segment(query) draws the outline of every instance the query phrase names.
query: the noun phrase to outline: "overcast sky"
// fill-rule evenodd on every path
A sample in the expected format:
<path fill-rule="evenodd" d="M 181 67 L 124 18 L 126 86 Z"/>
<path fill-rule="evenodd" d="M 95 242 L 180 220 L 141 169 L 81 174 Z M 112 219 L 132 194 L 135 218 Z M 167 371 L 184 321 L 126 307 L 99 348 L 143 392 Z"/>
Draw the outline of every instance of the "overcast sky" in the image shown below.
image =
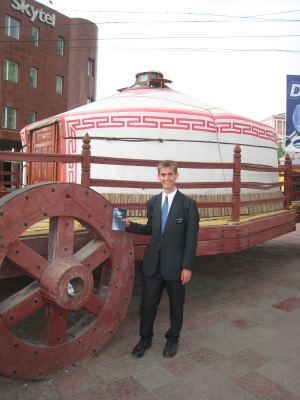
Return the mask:
<path fill-rule="evenodd" d="M 41 2 L 71 17 L 85 18 L 96 23 L 99 29 L 98 52 L 98 75 L 97 100 L 117 93 L 117 89 L 132 85 L 137 72 L 148 70 L 158 70 L 163 72 L 165 78 L 172 80 L 171 88 L 240 115 L 257 120 L 261 120 L 275 114 L 285 112 L 286 102 L 286 75 L 300 75 L 300 0 L 186 0 L 179 2 L 172 0 L 152 0 L 148 1 L 124 0 L 99 1 L 89 0 L 52 0 L 52 5 L 46 0 Z"/>

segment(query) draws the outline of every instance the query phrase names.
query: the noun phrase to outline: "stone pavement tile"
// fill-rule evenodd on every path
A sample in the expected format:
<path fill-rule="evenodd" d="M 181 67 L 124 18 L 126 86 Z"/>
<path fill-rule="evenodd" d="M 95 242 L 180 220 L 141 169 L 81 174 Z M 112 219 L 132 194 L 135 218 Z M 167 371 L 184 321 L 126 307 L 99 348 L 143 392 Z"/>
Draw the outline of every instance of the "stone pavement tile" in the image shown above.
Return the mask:
<path fill-rule="evenodd" d="M 224 371 L 214 368 L 214 365 L 206 367 L 201 366 L 196 370 L 192 373 L 186 376 L 181 379 L 184 383 L 194 390 L 198 391 L 201 393 L 205 393 L 211 390 L 217 386 L 227 382 L 228 376 Z"/>
<path fill-rule="evenodd" d="M 158 364 L 157 363 L 158 353 L 153 351 L 153 347 L 149 350 L 148 350 L 143 358 L 139 359 L 132 357 L 131 353 L 127 355 L 114 360 L 109 362 L 101 362 L 100 356 L 97 361 L 92 363 L 87 362 L 84 366 L 87 370 L 93 377 L 97 384 L 102 385 L 131 376 L 139 371 L 144 370 Z M 159 354 L 160 359 L 163 357 Z"/>
<path fill-rule="evenodd" d="M 128 340 L 134 335 L 138 332 L 139 322 L 139 313 L 137 312 L 130 312 L 132 313 L 127 313 L 127 314 L 124 320 L 121 324 L 114 337 L 117 335 L 117 337 L 120 337 Z"/>
<path fill-rule="evenodd" d="M 163 339 L 164 343 L 166 341 L 164 337 L 165 333 L 169 330 L 169 319 L 164 319 L 166 320 L 161 320 L 160 323 L 156 322 L 155 321 L 154 328 L 154 342 L 158 340 L 160 343 Z"/>
<path fill-rule="evenodd" d="M 203 341 L 203 344 L 208 347 L 209 347 L 215 351 L 227 357 L 229 357 L 243 350 L 248 347 L 248 343 L 245 339 L 244 342 L 235 339 L 234 335 L 229 338 L 227 337 L 222 337 L 222 334 L 217 335 L 211 334 L 208 338 L 208 339 Z"/>
<path fill-rule="evenodd" d="M 277 392 L 272 394 L 268 399 L 269 400 L 299 400 L 300 398 L 300 397 L 287 390 L 283 388 L 280 388 Z"/>
<path fill-rule="evenodd" d="M 101 387 L 92 387 L 94 388 L 87 389 L 82 392 L 76 392 L 69 396 L 63 397 L 61 398 L 64 400 L 109 400 L 109 398 L 107 394 Z M 43 400 L 43 398 L 39 399 L 39 398 L 34 399 L 37 400 Z"/>
<path fill-rule="evenodd" d="M 300 371 L 300 348 L 298 348 L 292 356 L 292 357 L 289 358 L 288 363 L 289 367 L 294 369 Z"/>
<path fill-rule="evenodd" d="M 179 341 L 178 355 L 185 355 L 190 352 L 198 349 L 201 347 L 203 347 L 203 343 L 209 338 L 209 333 L 206 328 L 200 327 L 199 329 L 195 330 L 183 330 Z"/>
<path fill-rule="evenodd" d="M 153 389 L 174 381 L 177 379 L 176 376 L 164 368 L 158 365 L 148 368 L 142 369 L 132 374 L 132 377 L 148 390 L 152 390 Z"/>
<path fill-rule="evenodd" d="M 225 359 L 225 356 L 211 349 L 206 347 L 203 347 L 186 355 L 190 358 L 205 366 L 215 362 L 222 361 Z"/>
<path fill-rule="evenodd" d="M 21 390 L 27 387 L 28 385 L 28 381 L 24 380 L 16 380 L 5 377 L 1 375 L 0 376 L 0 400 L 3 393 L 7 393 L 13 390 L 19 389 Z"/>
<path fill-rule="evenodd" d="M 25 385 L 22 389 L 18 388 L 6 391 L 0 394 L 0 399 L 3 400 L 40 400 L 38 399 L 45 400 L 63 400 L 62 396 L 52 382 L 39 382 L 38 384 L 32 385 Z"/>
<path fill-rule="evenodd" d="M 267 323 L 269 327 L 269 322 L 275 321 L 280 318 L 283 314 L 283 312 L 279 310 L 273 308 L 268 305 L 269 306 L 252 307 L 252 306 L 245 310 L 242 315 L 244 318 L 249 319 L 257 323 Z"/>
<path fill-rule="evenodd" d="M 251 348 L 257 352 L 265 355 L 272 359 L 282 362 L 287 365 L 294 359 L 299 357 L 299 345 L 300 339 L 298 334 L 283 333 L 273 338 L 254 344 Z"/>
<path fill-rule="evenodd" d="M 169 383 L 153 390 L 153 394 L 155 395 L 157 399 L 162 400 L 200 400 L 200 396 L 198 391 L 193 389 L 190 385 L 184 383 L 180 380 L 176 380 L 175 382 Z"/>
<path fill-rule="evenodd" d="M 235 327 L 239 329 L 245 330 L 248 329 L 253 328 L 253 327 L 258 325 L 257 323 L 248 319 L 244 317 L 239 316 L 235 316 L 232 320 L 229 321 L 230 324 Z"/>
<path fill-rule="evenodd" d="M 266 377 L 279 384 L 284 387 L 288 386 L 299 379 L 299 370 L 290 367 L 275 360 L 270 360 L 269 362 L 265 363 L 257 368 L 256 369 L 257 372 Z"/>
<path fill-rule="evenodd" d="M 300 376 L 299 378 L 291 383 L 292 384 L 287 385 L 286 389 L 295 394 L 296 396 L 297 394 L 300 398 Z M 299 372 L 299 369 L 298 370 Z"/>
<path fill-rule="evenodd" d="M 289 329 L 286 331 L 290 334 L 300 334 L 300 308 L 288 313 L 285 312 L 283 316 L 281 318 L 285 321 L 289 323 L 294 325 L 295 326 L 291 329 Z"/>
<path fill-rule="evenodd" d="M 207 313 L 193 313 L 189 310 L 185 312 L 185 313 L 183 325 L 183 331 L 188 330 L 193 330 L 210 326 L 217 322 L 217 318 L 212 315 L 213 314 Z"/>
<path fill-rule="evenodd" d="M 296 310 L 294 309 L 300 308 L 300 297 L 290 297 L 281 302 L 273 305 L 272 307 L 277 309 L 282 310 L 286 312 L 290 312 Z"/>
<path fill-rule="evenodd" d="M 120 332 L 118 335 L 113 337 L 106 346 L 105 351 L 112 359 L 115 359 L 121 357 L 125 355 L 131 354 L 133 346 L 133 345 L 130 339 L 130 336 L 125 336 Z"/>
<path fill-rule="evenodd" d="M 185 304 L 185 311 L 186 313 L 190 313 L 193 315 L 199 313 L 206 313 L 206 308 L 210 306 L 210 302 L 207 296 L 206 298 L 201 291 L 197 294 L 194 293 L 195 289 L 195 288 L 191 289 L 190 287 L 190 293 L 186 299 Z M 188 290 L 185 291 L 188 292 Z"/>
<path fill-rule="evenodd" d="M 97 363 L 91 363 L 87 362 L 84 367 L 89 373 L 97 383 L 99 385 L 105 384 L 105 383 L 113 381 L 117 379 L 121 379 L 128 376 L 130 373 L 129 371 L 119 367 L 123 364 L 119 361 L 121 360 L 116 360 L 102 363 L 100 357 Z"/>
<path fill-rule="evenodd" d="M 138 328 L 139 322 L 139 310 L 140 309 L 128 312 L 127 313 L 124 322 L 127 321 L 128 325 L 129 323 L 133 328 L 133 326 L 137 326 Z M 131 302 L 133 301 L 132 299 Z M 121 323 L 121 325 L 120 328 L 122 325 Z M 134 324 L 132 325 L 130 324 Z"/>
<path fill-rule="evenodd" d="M 196 400 L 257 400 L 257 397 L 255 397 L 241 388 L 237 386 L 231 382 L 227 382 L 219 386 L 204 394 L 200 395 L 199 399 Z"/>
<path fill-rule="evenodd" d="M 279 332 L 275 329 L 269 328 L 268 326 L 260 324 L 250 329 L 246 330 L 238 330 L 242 333 L 240 334 L 235 333 L 235 337 L 237 341 L 244 344 L 248 344 L 248 347 L 252 347 L 255 344 L 262 342 L 266 340 L 270 340 L 275 337 L 279 336 Z"/>
<path fill-rule="evenodd" d="M 284 291 L 288 289 L 293 290 L 299 290 L 299 283 L 297 280 L 293 280 L 298 274 L 298 268 L 295 268 L 295 266 L 289 265 L 283 265 L 285 266 L 280 265 L 277 269 L 273 268 L 272 272 L 272 276 L 269 276 L 269 280 L 270 279 L 280 287 L 280 290 Z M 268 275 L 268 270 L 266 270 L 265 272 L 266 278 Z"/>
<path fill-rule="evenodd" d="M 189 374 L 197 369 L 199 365 L 199 363 L 184 355 L 179 355 L 173 358 L 162 362 L 161 365 L 162 367 L 174 375 L 175 375 L 180 378 L 185 376 L 185 375 Z"/>
<path fill-rule="evenodd" d="M 100 358 L 101 362 L 102 363 L 107 362 L 114 361 L 114 359 L 111 355 L 107 350 L 107 349 L 106 345 L 104 348 L 97 353 L 96 354 L 96 355 L 86 361 L 87 363 L 91 363 L 91 364 L 100 362 L 99 361 Z"/>
<path fill-rule="evenodd" d="M 236 337 L 243 337 L 244 333 L 241 330 L 237 329 L 229 324 L 226 324 L 228 323 L 221 321 L 219 321 L 212 326 L 208 328 L 209 334 L 219 338 L 221 337 L 225 339 L 234 340 L 236 340 Z"/>
<path fill-rule="evenodd" d="M 68 371 L 69 372 L 59 374 L 54 377 L 52 381 L 59 392 L 61 394 L 62 398 L 66 398 L 74 396 L 76 394 L 84 393 L 86 391 L 98 385 L 97 381 L 91 373 L 82 365 L 77 367 Z"/>
<path fill-rule="evenodd" d="M 300 400 L 295 395 L 278 384 L 254 371 L 253 371 L 234 381 L 235 385 L 236 384 L 260 400 L 296 400 Z"/>
<path fill-rule="evenodd" d="M 128 400 L 158 400 L 158 397 L 152 392 L 143 392 L 131 397 L 129 397 Z M 125 399 L 127 400 L 127 398 Z"/>
<path fill-rule="evenodd" d="M 128 307 L 127 314 L 137 313 L 138 315 L 139 311 L 140 300 L 141 290 L 141 285 L 138 294 L 136 290 L 137 286 L 136 278 L 135 276 L 135 281 L 132 296 Z"/>
<path fill-rule="evenodd" d="M 233 302 L 231 298 L 227 303 L 223 303 L 221 304 L 221 308 L 213 312 L 212 313 L 213 316 L 221 320 L 222 321 L 227 322 L 231 320 L 237 315 L 242 315 L 247 311 L 247 307 L 244 306 Z"/>
<path fill-rule="evenodd" d="M 270 361 L 270 358 L 254 351 L 251 349 L 247 348 L 231 357 L 232 360 L 234 360 L 238 361 L 243 364 L 247 365 L 249 368 L 254 369 Z"/>
<path fill-rule="evenodd" d="M 113 381 L 102 386 L 104 390 L 107 395 L 109 400 L 122 400 L 133 399 L 137 400 L 138 399 L 142 400 L 151 399 L 155 399 L 155 397 L 151 395 L 147 389 L 132 377 L 127 377 L 122 379 Z"/>
<path fill-rule="evenodd" d="M 278 291 L 280 295 L 285 294 L 283 293 L 287 294 L 286 298 L 292 297 L 291 293 L 299 294 L 299 290 L 300 286 L 298 280 L 298 272 L 299 274 L 298 266 L 289 268 L 289 266 L 285 266 L 284 268 L 282 267 L 276 271 L 273 271 L 272 275 L 271 277 L 269 273 L 269 279 L 278 284 L 279 288 L 280 287 Z"/>
<path fill-rule="evenodd" d="M 228 376 L 228 381 L 233 381 L 238 378 L 244 375 L 245 375 L 251 371 L 251 368 L 246 365 L 239 362 L 239 361 L 235 360 L 232 358 L 227 358 L 226 360 L 219 362 L 214 365 L 214 370 L 219 370 L 226 374 L 227 378 Z"/>

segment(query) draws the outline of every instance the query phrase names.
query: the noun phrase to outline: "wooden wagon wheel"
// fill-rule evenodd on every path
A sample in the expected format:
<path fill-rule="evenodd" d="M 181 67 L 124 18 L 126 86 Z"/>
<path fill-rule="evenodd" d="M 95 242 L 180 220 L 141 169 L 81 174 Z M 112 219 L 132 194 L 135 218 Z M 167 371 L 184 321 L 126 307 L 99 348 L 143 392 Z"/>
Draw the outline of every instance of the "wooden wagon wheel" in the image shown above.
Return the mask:
<path fill-rule="evenodd" d="M 123 232 L 111 230 L 112 205 L 96 192 L 79 185 L 67 183 L 47 183 L 30 186 L 10 194 L 0 200 L 0 266 L 4 261 L 21 270 L 28 279 L 27 286 L 4 299 L 0 303 L 0 373 L 8 377 L 23 379 L 41 379 L 56 371 L 84 360 L 94 355 L 110 340 L 124 318 L 131 298 L 134 279 L 134 257 L 132 240 Z M 22 236 L 32 226 L 44 220 L 49 221 L 48 235 L 45 237 L 49 248 L 46 255 L 40 255 L 37 237 L 34 246 L 27 245 Z M 74 227 L 78 223 L 87 230 L 89 239 L 80 247 L 77 242 L 77 234 Z"/>

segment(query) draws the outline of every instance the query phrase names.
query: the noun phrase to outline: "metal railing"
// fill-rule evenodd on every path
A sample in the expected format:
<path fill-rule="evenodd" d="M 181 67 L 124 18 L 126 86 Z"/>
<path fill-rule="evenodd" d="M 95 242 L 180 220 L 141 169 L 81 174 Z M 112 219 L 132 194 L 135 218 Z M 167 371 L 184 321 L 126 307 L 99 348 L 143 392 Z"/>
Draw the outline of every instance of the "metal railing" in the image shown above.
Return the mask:
<path fill-rule="evenodd" d="M 178 162 L 179 168 L 196 169 L 202 170 L 209 169 L 232 170 L 232 180 L 217 182 L 176 182 L 177 188 L 187 189 L 230 188 L 232 193 L 230 201 L 209 201 L 198 203 L 199 208 L 232 208 L 231 218 L 234 223 L 240 221 L 240 210 L 242 206 L 259 205 L 278 202 L 283 202 L 283 209 L 289 209 L 292 201 L 297 199 L 300 195 L 300 174 L 292 170 L 292 163 L 288 154 L 285 159 L 285 164 L 277 167 L 273 167 L 245 164 L 241 163 L 241 150 L 238 144 L 234 148 L 233 157 L 233 161 L 229 163 L 207 162 Z M 91 164 L 104 164 L 126 166 L 131 166 L 156 167 L 159 160 L 152 160 L 117 158 L 94 156 L 91 153 L 91 140 L 87 133 L 83 139 L 82 152 L 77 155 L 4 152 L 0 152 L 0 160 L 31 163 L 33 162 L 54 163 L 81 163 L 81 184 L 88 187 L 98 187 L 141 188 L 145 187 L 145 182 L 115 179 L 98 179 L 91 176 Z M 242 182 L 241 177 L 241 171 L 270 172 L 275 172 L 281 177 L 282 181 L 271 182 L 267 183 L 263 182 Z M 265 191 L 277 187 L 282 190 L 282 195 L 277 197 L 243 200 L 241 198 L 241 188 L 261 190 Z M 22 172 L 17 170 L 10 173 L 4 172 L 0 172 L 0 196 L 5 194 L 9 191 L 4 187 L 8 183 L 17 189 L 21 186 L 21 176 Z M 119 203 L 115 206 L 123 206 L 130 210 L 140 210 L 146 208 L 145 204 L 139 203 Z M 161 188 L 160 182 L 147 182 L 147 188 L 154 189 Z M 11 180 L 8 182 L 4 180 L 4 176 L 10 176 Z M 4 190 L 1 192 L 1 185 Z"/>

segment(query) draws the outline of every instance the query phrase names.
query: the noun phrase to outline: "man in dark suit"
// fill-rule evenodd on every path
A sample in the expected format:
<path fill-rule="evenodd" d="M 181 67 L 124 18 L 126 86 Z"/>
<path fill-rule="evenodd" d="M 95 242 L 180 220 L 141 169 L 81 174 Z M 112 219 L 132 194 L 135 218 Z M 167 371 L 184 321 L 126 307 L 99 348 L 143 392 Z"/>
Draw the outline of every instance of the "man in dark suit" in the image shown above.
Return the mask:
<path fill-rule="evenodd" d="M 179 191 L 175 185 L 178 178 L 177 163 L 168 160 L 158 163 L 158 178 L 162 185 L 163 192 L 147 201 L 147 214 L 148 220 L 146 225 L 132 222 L 125 218 L 126 230 L 128 232 L 146 235 L 151 235 L 151 240 L 145 252 L 142 269 L 143 278 L 142 285 L 142 293 L 140 307 L 140 341 L 134 348 L 132 352 L 134 357 L 139 358 L 143 356 L 146 350 L 151 347 L 153 332 L 153 326 L 157 310 L 165 287 L 169 296 L 170 308 L 170 327 L 165 336 L 167 342 L 163 355 L 166 359 L 177 355 L 178 343 L 183 322 L 183 312 L 185 296 L 185 284 L 189 282 L 191 278 L 196 256 L 197 240 L 199 225 L 199 215 L 196 202 Z"/>

